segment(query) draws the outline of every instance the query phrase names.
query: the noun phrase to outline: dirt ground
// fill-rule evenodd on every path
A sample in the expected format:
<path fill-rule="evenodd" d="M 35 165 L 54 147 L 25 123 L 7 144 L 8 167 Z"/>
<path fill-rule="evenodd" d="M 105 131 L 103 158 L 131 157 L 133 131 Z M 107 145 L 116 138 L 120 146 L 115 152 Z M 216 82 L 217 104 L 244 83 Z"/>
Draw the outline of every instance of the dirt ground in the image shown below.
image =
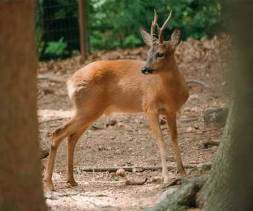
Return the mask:
<path fill-rule="evenodd" d="M 66 185 L 66 141 L 61 145 L 57 155 L 54 178 L 56 192 L 45 192 L 48 205 L 54 210 L 141 210 L 146 207 L 151 207 L 158 199 L 163 190 L 161 184 L 153 181 L 161 175 L 161 171 L 141 171 L 127 172 L 126 177 L 117 177 L 115 173 L 101 172 L 85 172 L 84 168 L 113 167 L 138 167 L 157 166 L 161 165 L 157 146 L 151 135 L 143 114 L 116 114 L 111 117 L 102 117 L 93 124 L 83 135 L 77 145 L 75 152 L 75 177 L 79 185 L 71 188 Z M 225 79 L 228 76 L 226 58 L 229 53 L 228 36 L 220 35 L 208 40 L 197 41 L 190 39 L 180 45 L 177 51 L 177 60 L 180 70 L 185 76 L 187 80 L 193 79 L 200 80 L 206 83 L 209 87 L 204 89 L 196 85 L 191 87 L 191 95 L 178 118 L 179 140 L 184 165 L 188 165 L 187 174 L 193 174 L 193 168 L 210 162 L 218 147 L 202 148 L 202 142 L 209 140 L 218 140 L 222 132 L 222 128 L 209 127 L 204 124 L 203 115 L 206 109 L 212 107 L 222 107 L 228 105 L 229 94 L 228 90 L 229 85 Z M 70 107 L 64 81 L 80 67 L 78 56 L 62 61 L 52 61 L 39 64 L 38 96 L 40 139 L 41 148 L 49 148 L 50 140 L 47 134 L 66 121 Z M 124 50 L 97 52 L 90 56 L 86 63 L 97 60 L 126 58 L 137 59 L 145 59 L 147 48 L 142 48 Z M 172 167 L 169 173 L 171 180 L 177 176 L 173 154 L 170 145 L 170 138 L 166 125 L 161 125 L 168 145 L 168 153 L 167 164 Z M 143 185 L 133 186 L 124 184 L 127 179 L 143 180 L 147 177 L 147 182 Z M 111 119 L 116 120 L 114 125 L 106 125 Z M 50 113 L 57 113 L 50 117 Z"/>

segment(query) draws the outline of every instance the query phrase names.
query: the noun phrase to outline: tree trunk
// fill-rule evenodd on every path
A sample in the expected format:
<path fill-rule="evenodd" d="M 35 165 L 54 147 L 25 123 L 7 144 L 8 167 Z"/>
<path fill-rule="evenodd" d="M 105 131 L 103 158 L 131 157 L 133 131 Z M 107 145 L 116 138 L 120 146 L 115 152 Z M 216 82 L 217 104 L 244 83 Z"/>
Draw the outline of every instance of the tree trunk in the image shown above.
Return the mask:
<path fill-rule="evenodd" d="M 80 44 L 80 52 L 81 56 L 80 60 L 80 64 L 83 64 L 88 56 L 89 51 L 89 47 L 88 30 L 88 14 L 87 16 L 88 2 L 85 0 L 79 0 L 79 26 Z"/>
<path fill-rule="evenodd" d="M 231 29 L 237 34 L 232 38 L 236 47 L 235 60 L 236 63 L 232 70 L 234 90 L 234 103 L 227 122 L 223 138 L 219 149 L 208 181 L 203 188 L 200 195 L 200 201 L 204 201 L 204 210 L 220 210 L 224 211 L 237 210 L 253 210 L 253 163 L 252 165 L 253 159 L 253 120 L 252 116 L 253 112 L 253 94 L 252 90 L 253 80 L 253 73 L 252 69 L 253 65 L 253 50 L 252 41 L 253 33 L 251 19 L 253 12 L 253 2 L 249 1 L 238 0 L 231 3 L 232 12 L 231 15 L 233 25 Z"/>
<path fill-rule="evenodd" d="M 36 109 L 36 71 L 37 65 L 34 36 L 34 11 L 35 1 L 21 0 L 17 0 L 9 1 L 0 1 L 0 135 L 0 172 L 0 210 L 37 210 L 47 210 L 44 200 L 41 182 L 41 178 L 38 141 L 38 129 Z"/>
<path fill-rule="evenodd" d="M 231 162 L 233 154 L 231 153 L 234 140 L 231 139 L 231 133 L 233 122 L 233 109 L 230 113 L 226 126 L 224 130 L 223 137 L 215 158 L 213 166 L 208 180 L 201 191 L 201 195 L 199 199 L 201 205 L 203 206 L 203 201 L 205 204 L 205 210 L 230 210 L 230 205 L 229 200 L 231 197 L 231 193 L 229 185 L 229 179 L 228 179 L 231 175 Z"/>

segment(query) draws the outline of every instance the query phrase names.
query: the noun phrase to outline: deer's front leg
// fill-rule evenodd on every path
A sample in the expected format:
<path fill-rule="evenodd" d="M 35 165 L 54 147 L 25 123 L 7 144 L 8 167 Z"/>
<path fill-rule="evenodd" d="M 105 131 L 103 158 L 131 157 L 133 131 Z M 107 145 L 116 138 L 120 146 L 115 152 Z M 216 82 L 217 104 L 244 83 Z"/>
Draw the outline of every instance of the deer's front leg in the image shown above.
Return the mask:
<path fill-rule="evenodd" d="M 175 156 L 177 167 L 177 169 L 178 171 L 181 176 L 185 176 L 186 174 L 182 161 L 181 156 L 180 150 L 178 145 L 177 136 L 178 136 L 177 132 L 176 115 L 177 114 L 167 114 L 166 117 L 168 126 L 170 130 L 171 136 L 172 145 Z"/>
<path fill-rule="evenodd" d="M 168 181 L 168 171 L 166 161 L 166 145 L 164 141 L 162 133 L 159 122 L 159 116 L 157 112 L 148 112 L 147 115 L 149 124 L 155 139 L 156 139 L 160 152 L 162 167 L 162 174 L 164 181 L 164 183 L 167 183 Z"/>

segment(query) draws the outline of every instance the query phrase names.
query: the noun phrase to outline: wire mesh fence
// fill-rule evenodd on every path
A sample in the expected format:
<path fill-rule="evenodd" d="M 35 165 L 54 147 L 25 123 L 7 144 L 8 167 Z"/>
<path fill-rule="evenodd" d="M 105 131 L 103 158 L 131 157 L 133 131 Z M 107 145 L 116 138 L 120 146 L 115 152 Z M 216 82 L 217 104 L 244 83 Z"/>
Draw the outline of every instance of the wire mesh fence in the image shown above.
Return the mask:
<path fill-rule="evenodd" d="M 78 10 L 78 1 L 74 0 L 37 0 L 36 21 L 36 31 L 37 45 L 40 58 L 42 59 L 63 58 L 68 56 L 74 51 L 79 49 L 79 33 Z"/>

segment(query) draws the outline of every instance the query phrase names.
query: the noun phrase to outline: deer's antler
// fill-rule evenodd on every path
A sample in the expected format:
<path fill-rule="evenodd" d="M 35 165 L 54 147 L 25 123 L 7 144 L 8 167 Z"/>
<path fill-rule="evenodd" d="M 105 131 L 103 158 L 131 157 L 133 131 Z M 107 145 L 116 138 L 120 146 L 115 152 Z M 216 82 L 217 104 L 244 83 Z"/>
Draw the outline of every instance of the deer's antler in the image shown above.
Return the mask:
<path fill-rule="evenodd" d="M 163 33 L 165 29 L 168 25 L 170 19 L 172 15 L 172 10 L 171 10 L 169 15 L 163 24 L 161 28 L 160 28 L 158 24 L 156 24 L 158 29 L 159 37 L 159 42 L 162 43 L 163 43 Z M 153 22 L 152 23 L 153 25 Z"/>
<path fill-rule="evenodd" d="M 151 35 L 153 43 L 152 41 L 153 44 L 155 40 L 155 28 L 157 24 L 158 18 L 158 16 L 155 9 L 154 11 L 154 18 L 151 25 L 150 35 Z"/>

